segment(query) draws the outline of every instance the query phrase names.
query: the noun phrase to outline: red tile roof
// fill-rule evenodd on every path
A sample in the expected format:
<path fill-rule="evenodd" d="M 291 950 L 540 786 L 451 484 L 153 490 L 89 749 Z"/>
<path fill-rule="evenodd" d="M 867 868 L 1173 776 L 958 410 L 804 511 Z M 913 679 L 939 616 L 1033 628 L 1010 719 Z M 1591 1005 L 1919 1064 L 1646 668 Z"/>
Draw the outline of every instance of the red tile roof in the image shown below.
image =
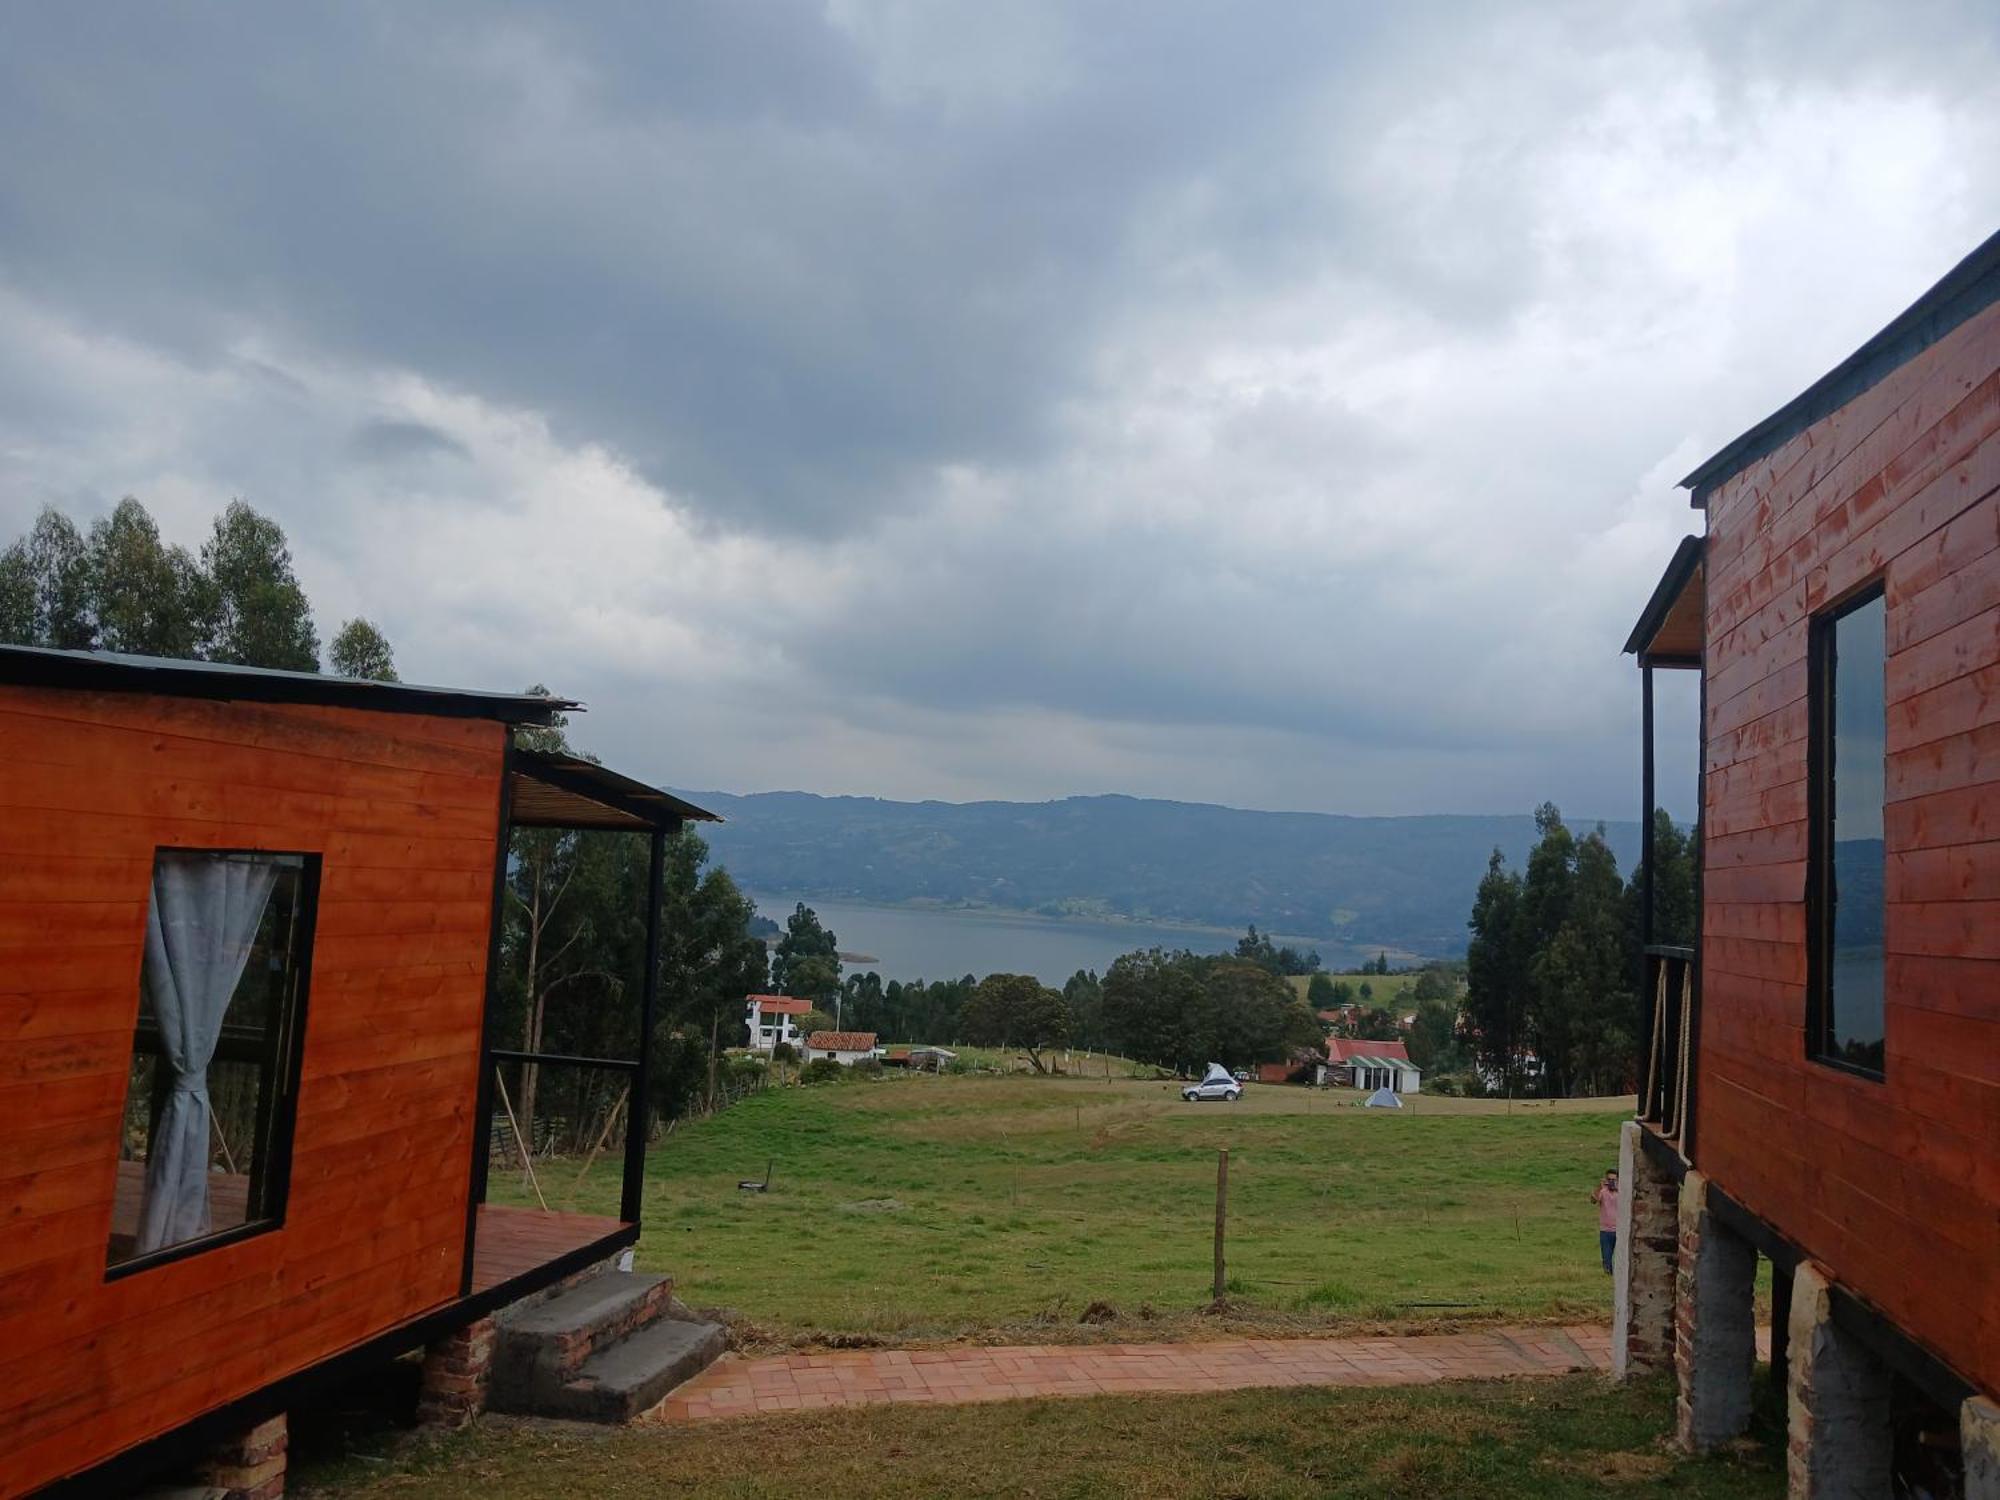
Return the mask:
<path fill-rule="evenodd" d="M 764 1014 L 803 1015 L 812 1009 L 811 1001 L 779 995 L 749 995 L 748 1001 L 757 1005 Z"/>
<path fill-rule="evenodd" d="M 809 1035 L 806 1041 L 807 1048 L 816 1051 L 870 1051 L 876 1046 L 878 1033 L 817 1031 Z"/>
<path fill-rule="evenodd" d="M 1343 1038 L 1328 1038 L 1326 1044 L 1329 1061 L 1337 1065 L 1347 1062 L 1358 1055 L 1409 1062 L 1406 1043 L 1402 1041 L 1377 1041 Z"/>

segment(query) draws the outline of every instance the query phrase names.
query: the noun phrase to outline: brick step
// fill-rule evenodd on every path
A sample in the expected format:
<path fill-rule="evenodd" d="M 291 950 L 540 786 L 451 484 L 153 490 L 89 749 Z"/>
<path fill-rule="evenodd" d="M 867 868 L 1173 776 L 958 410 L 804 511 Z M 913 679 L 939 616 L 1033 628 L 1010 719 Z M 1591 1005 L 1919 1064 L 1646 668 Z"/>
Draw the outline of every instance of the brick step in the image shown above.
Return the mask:
<path fill-rule="evenodd" d="M 497 1411 L 541 1412 L 557 1390 L 578 1377 L 592 1357 L 666 1318 L 672 1306 L 673 1281 L 668 1277 L 610 1270 L 590 1277 L 545 1300 L 499 1314 L 489 1401 Z"/>
<path fill-rule="evenodd" d="M 544 1415 L 607 1423 L 626 1422 L 660 1403 L 672 1390 L 701 1372 L 718 1358 L 726 1346 L 725 1330 L 719 1324 L 663 1319 L 597 1352 L 583 1365 L 576 1378 L 560 1387 L 537 1411 Z"/>

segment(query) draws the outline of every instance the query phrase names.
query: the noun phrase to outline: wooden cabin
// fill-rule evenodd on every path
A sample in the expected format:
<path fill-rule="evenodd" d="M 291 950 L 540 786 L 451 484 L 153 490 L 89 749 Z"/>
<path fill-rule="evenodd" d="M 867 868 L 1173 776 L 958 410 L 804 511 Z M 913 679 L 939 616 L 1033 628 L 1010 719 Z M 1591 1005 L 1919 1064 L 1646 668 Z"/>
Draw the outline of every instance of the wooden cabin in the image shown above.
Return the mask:
<path fill-rule="evenodd" d="M 1726 1441 L 1747 1421 L 1752 1353 L 1749 1279 L 1761 1255 L 1773 1266 L 1772 1363 L 1790 1404 L 1792 1493 L 1889 1493 L 1889 1466 L 1957 1463 L 1966 1494 L 2000 1495 L 2000 1123 L 2000 235 L 1993 237 L 1845 362 L 1699 467 L 1684 482 L 1705 525 L 1681 544 L 1626 644 L 1643 673 L 1647 836 L 1653 804 L 1653 673 L 1669 669 L 1700 674 L 1699 936 L 1693 948 L 1647 947 L 1641 1119 L 1627 1128 L 1615 1354 L 1624 1369 L 1678 1368 L 1681 1437 L 1698 1448 Z M 1959 1459 L 1945 1457 L 1951 1425 L 1961 1425 Z"/>
<path fill-rule="evenodd" d="M 649 953 L 656 955 L 663 840 L 701 809 L 585 761 L 517 749 L 514 732 L 577 706 L 555 698 L 453 691 L 187 662 L 0 647 L 0 1258 L 0 1493 L 110 1494 L 302 1399 L 333 1378 L 434 1340 L 635 1242 L 645 1110 L 631 1110 L 622 1214 L 598 1219 L 483 1204 L 496 1058 L 487 1024 L 509 829 L 548 826 L 631 831 L 652 840 Z M 647 1047 L 631 1059 L 547 1059 L 623 1072 L 645 1098 Z M 650 1036 L 654 998 L 649 982 L 637 1035 Z"/>

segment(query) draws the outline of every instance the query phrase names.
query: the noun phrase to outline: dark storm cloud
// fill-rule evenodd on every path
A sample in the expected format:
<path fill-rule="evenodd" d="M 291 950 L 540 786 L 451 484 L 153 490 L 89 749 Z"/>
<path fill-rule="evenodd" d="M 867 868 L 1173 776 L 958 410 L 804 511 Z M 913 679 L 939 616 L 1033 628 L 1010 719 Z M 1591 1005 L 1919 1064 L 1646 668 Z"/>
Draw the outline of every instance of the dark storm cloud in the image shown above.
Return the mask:
<path fill-rule="evenodd" d="M 860 511 L 913 503 L 909 486 L 936 462 L 1005 460 L 1048 444 L 1050 413 L 1084 376 L 1078 355 L 1104 320 L 1159 287 L 1160 269 L 1199 247 L 1132 240 L 1149 204 L 1197 177 L 1210 201 L 1189 228 L 1251 246 L 1236 276 L 1325 253 L 1325 201 L 1285 180 L 1295 161 L 1296 110 L 1367 36 L 1286 5 L 1224 29 L 1147 8 L 1093 12 L 1044 77 L 998 78 L 989 97 L 971 57 L 959 93 L 885 88 L 853 36 L 813 7 L 720 4 L 529 10 L 439 6 L 239 11 L 165 6 L 118 12 L 37 8 L 15 15 L 0 75 L 0 235 L 15 284 L 201 358 L 248 321 L 359 358 L 408 367 L 550 413 L 572 434 L 615 443 L 658 482 L 741 518 L 833 530 Z"/>
<path fill-rule="evenodd" d="M 516 687 L 535 677 L 592 700 L 591 744 L 681 784 L 982 796 L 1113 789 L 1350 811 L 1520 808 L 1555 793 L 1585 812 L 1630 806 L 1633 685 L 1614 649 L 1689 516 L 1672 481 L 1841 357 L 2000 220 L 1993 13 L 1982 5 L 1477 5 L 766 3 L 499 5 L 15 7 L 0 52 L 0 534 L 52 499 L 88 515 L 135 491 L 186 541 L 235 493 L 281 516 L 320 609 L 382 620 L 412 677 Z"/>

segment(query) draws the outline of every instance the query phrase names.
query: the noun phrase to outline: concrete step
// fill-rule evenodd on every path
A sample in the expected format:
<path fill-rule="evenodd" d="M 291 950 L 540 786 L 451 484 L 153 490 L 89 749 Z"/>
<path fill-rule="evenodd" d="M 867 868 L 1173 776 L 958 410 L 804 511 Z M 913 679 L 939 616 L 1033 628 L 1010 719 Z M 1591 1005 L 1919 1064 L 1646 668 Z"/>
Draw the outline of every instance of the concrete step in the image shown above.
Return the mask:
<path fill-rule="evenodd" d="M 489 1403 L 501 1411 L 538 1412 L 601 1351 L 666 1317 L 672 1304 L 673 1281 L 669 1277 L 608 1270 L 588 1278 L 547 1299 L 499 1314 Z"/>
<path fill-rule="evenodd" d="M 535 1408 L 542 1415 L 601 1422 L 626 1422 L 659 1403 L 674 1389 L 718 1359 L 726 1345 L 725 1331 L 719 1324 L 662 1319 L 595 1353 L 582 1367 L 577 1378 L 560 1387 L 551 1401 Z"/>

